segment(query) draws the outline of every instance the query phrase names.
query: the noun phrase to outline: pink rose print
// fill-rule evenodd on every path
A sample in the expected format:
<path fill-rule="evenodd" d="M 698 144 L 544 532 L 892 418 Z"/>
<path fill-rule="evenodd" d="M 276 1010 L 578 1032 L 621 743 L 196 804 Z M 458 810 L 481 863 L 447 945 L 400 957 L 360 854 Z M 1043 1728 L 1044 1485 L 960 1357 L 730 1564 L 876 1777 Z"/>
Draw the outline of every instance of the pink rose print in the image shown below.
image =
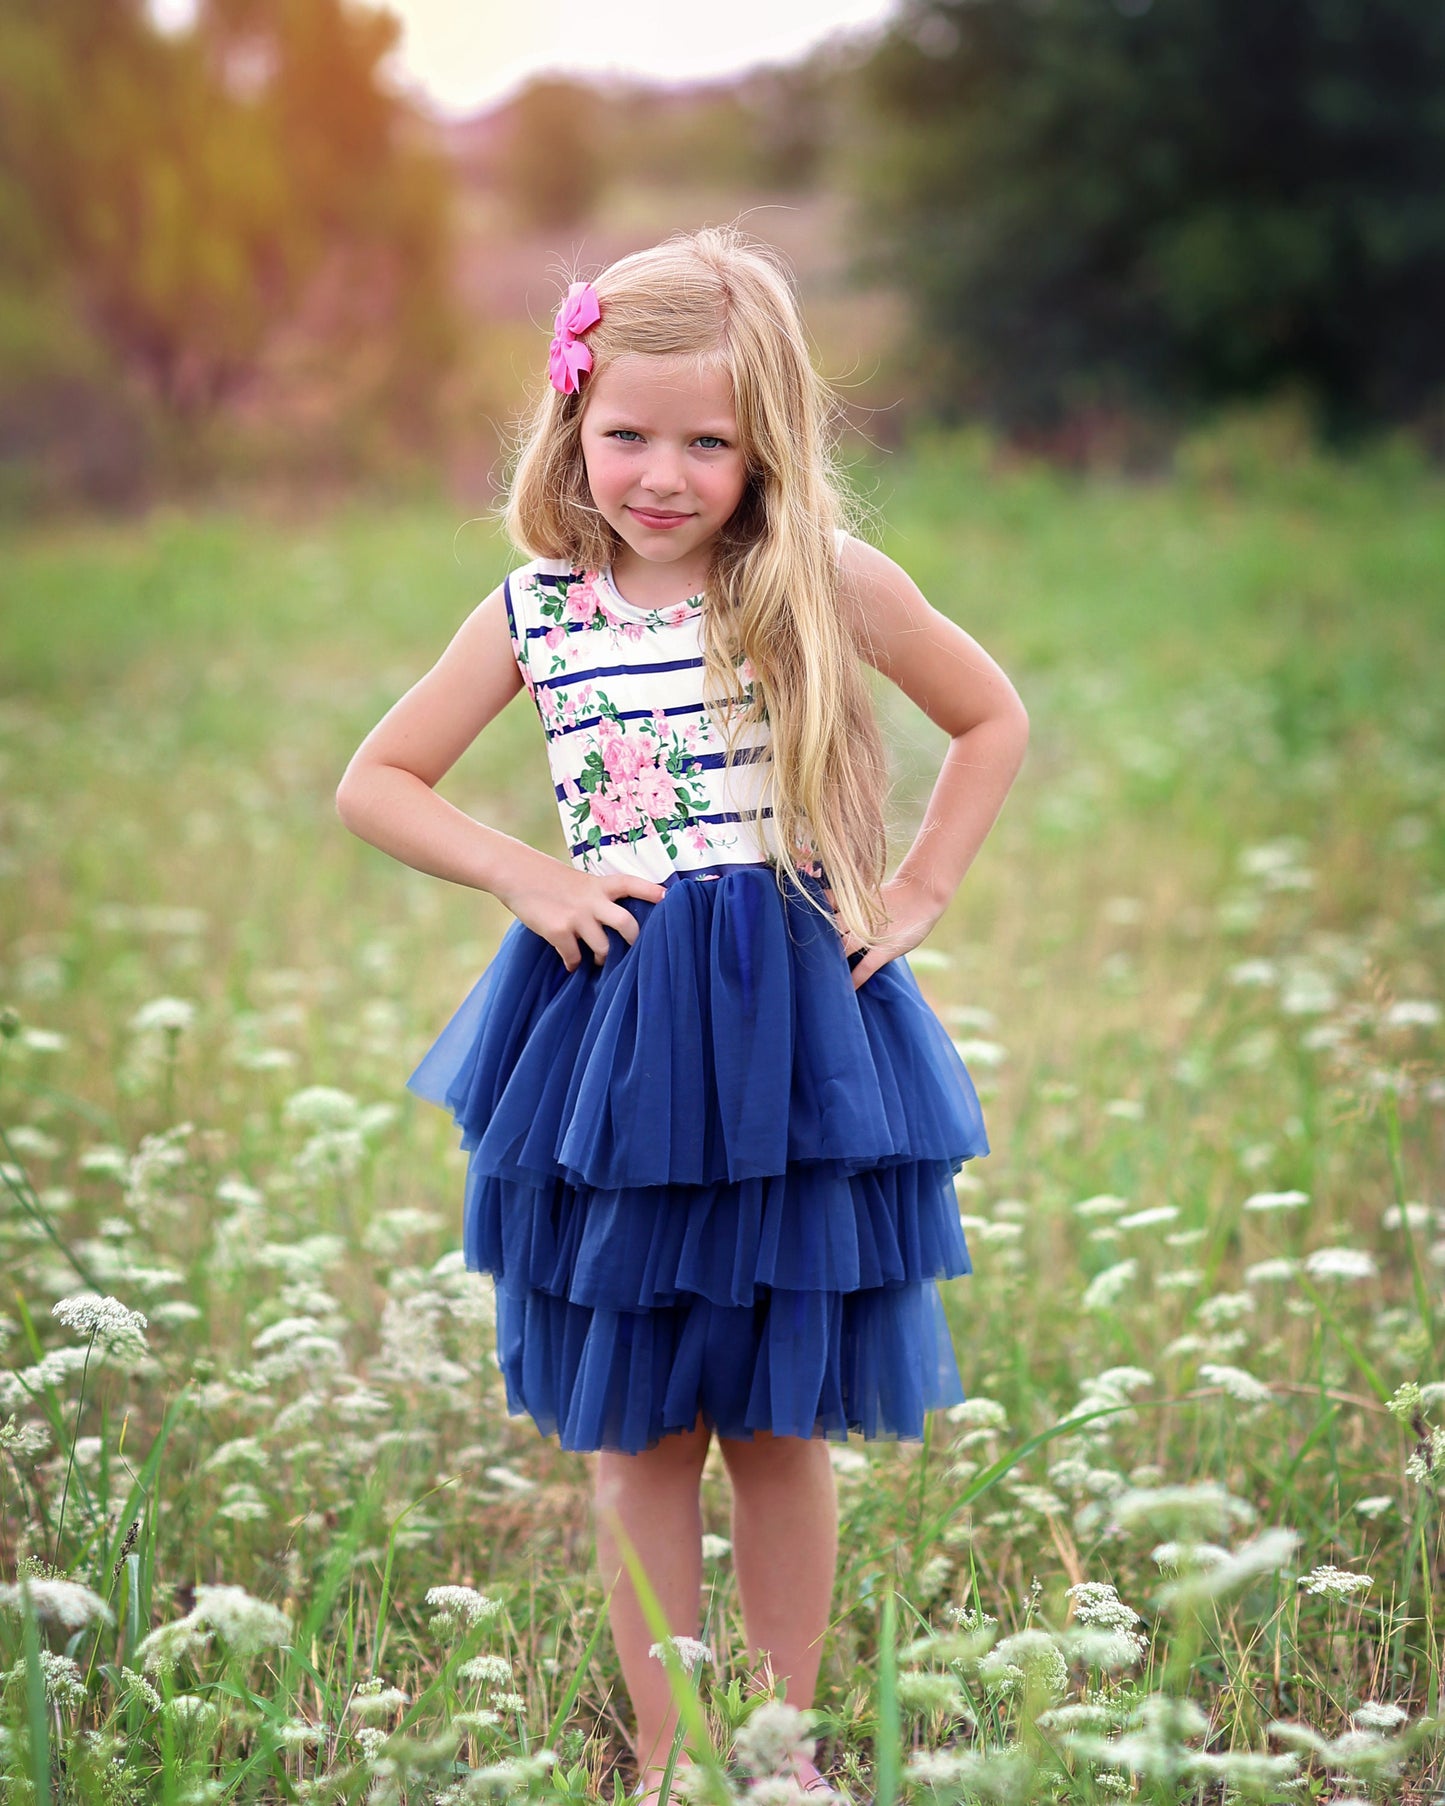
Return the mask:
<path fill-rule="evenodd" d="M 688 619 L 692 611 L 687 605 L 680 605 L 666 611 L 663 617 L 665 624 L 669 626 L 675 626 L 680 625 Z"/>
<path fill-rule="evenodd" d="M 752 662 L 745 657 L 737 664 L 737 672 L 739 680 L 743 685 L 748 686 L 754 683 L 756 675 Z"/>
<path fill-rule="evenodd" d="M 566 600 L 566 610 L 570 619 L 583 623 L 590 623 L 601 607 L 599 600 L 590 583 L 573 586 L 569 591 Z"/>
<path fill-rule="evenodd" d="M 686 838 L 690 849 L 693 853 L 702 854 L 707 851 L 708 845 L 706 831 L 702 825 L 695 823 L 689 826 L 686 831 Z"/>
<path fill-rule="evenodd" d="M 677 801 L 676 785 L 670 774 L 654 765 L 639 772 L 635 782 L 633 794 L 639 806 L 652 820 L 666 820 L 674 813 Z"/>
<path fill-rule="evenodd" d="M 604 741 L 602 749 L 603 764 L 608 774 L 616 783 L 635 777 L 651 759 L 651 749 L 638 738 L 628 738 L 623 735 L 615 735 Z"/>
<path fill-rule="evenodd" d="M 641 641 L 644 637 L 645 629 L 642 623 L 632 622 L 627 622 L 620 625 L 620 632 L 629 642 L 636 643 Z"/>
<path fill-rule="evenodd" d="M 566 640 L 566 631 L 559 623 L 549 628 L 544 636 L 546 646 L 553 651 Z"/>
<path fill-rule="evenodd" d="M 652 719 L 652 726 L 659 739 L 665 738 L 668 731 L 667 717 L 663 711 L 659 709 L 654 712 Z"/>
<path fill-rule="evenodd" d="M 568 803 L 575 803 L 581 798 L 582 793 L 574 778 L 569 775 L 564 777 L 562 786 L 564 795 Z"/>

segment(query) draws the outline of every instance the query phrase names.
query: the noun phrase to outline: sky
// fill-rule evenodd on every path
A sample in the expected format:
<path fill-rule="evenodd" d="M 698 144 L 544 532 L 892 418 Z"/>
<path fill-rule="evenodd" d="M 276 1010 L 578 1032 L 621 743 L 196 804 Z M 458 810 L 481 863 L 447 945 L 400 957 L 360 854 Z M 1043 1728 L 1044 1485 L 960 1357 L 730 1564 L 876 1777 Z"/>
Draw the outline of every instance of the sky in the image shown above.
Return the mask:
<path fill-rule="evenodd" d="M 729 74 L 760 63 L 792 60 L 835 31 L 879 24 L 893 9 L 893 0 L 524 0 L 522 0 L 385 0 L 386 8 L 401 17 L 405 34 L 390 73 L 400 85 L 420 89 L 436 110 L 456 116 L 479 110 L 545 70 L 584 74 L 622 73 L 664 80 L 686 80 Z"/>

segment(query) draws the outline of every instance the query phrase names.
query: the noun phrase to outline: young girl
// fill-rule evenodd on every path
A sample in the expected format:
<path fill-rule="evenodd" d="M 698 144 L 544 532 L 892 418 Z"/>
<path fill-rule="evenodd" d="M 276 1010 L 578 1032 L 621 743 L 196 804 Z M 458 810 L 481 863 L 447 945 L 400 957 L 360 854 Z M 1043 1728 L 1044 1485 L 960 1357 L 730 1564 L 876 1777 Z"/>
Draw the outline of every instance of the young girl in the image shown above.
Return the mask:
<path fill-rule="evenodd" d="M 470 1155 L 463 1219 L 466 1264 L 495 1275 L 498 1349 L 509 1405 L 569 1449 L 596 1451 L 596 1530 L 614 1637 L 634 1709 L 643 1792 L 655 1795 L 676 1725 L 666 1676 L 622 1560 L 620 1531 L 640 1556 L 675 1636 L 700 1633 L 700 1473 L 714 1432 L 732 1482 L 733 1556 L 750 1649 L 804 1709 L 812 1702 L 835 1573 L 836 1509 L 827 1438 L 921 1438 L 925 1411 L 963 1397 L 936 1280 L 970 1271 L 951 1179 L 987 1142 L 972 1083 L 903 959 L 939 919 L 995 818 L 1025 753 L 1027 718 L 1010 681 L 969 635 L 933 610 L 895 562 L 839 529 L 844 504 L 829 467 L 829 399 L 812 368 L 790 278 L 769 251 L 728 228 L 675 237 L 571 287 L 550 346 L 548 378 L 508 494 L 507 528 L 529 559 L 473 611 L 436 664 L 369 733 L 341 781 L 337 808 L 352 831 L 420 870 L 498 895 L 516 917 L 495 958 L 408 1083 L 454 1113 Z M 470 818 L 432 788 L 522 685 L 538 707 L 568 856 L 558 860 Z M 917 837 L 884 883 L 885 764 L 859 657 L 889 677 L 952 738 Z M 799 1760 L 799 1783 L 826 1788 L 815 1767 Z"/>

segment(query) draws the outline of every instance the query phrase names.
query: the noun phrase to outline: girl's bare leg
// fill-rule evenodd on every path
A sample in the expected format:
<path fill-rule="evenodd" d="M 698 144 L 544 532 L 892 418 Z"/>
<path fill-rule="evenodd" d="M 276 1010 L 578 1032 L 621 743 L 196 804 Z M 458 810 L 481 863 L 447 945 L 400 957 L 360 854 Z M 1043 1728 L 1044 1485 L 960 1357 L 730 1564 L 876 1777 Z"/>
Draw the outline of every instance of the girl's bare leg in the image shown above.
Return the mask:
<path fill-rule="evenodd" d="M 678 1721 L 664 1665 L 647 1652 L 658 1639 L 648 1625 L 621 1556 L 616 1531 L 618 1527 L 634 1547 L 674 1636 L 699 1636 L 702 1564 L 700 1482 L 711 1434 L 700 1419 L 691 1432 L 667 1435 L 653 1448 L 634 1455 L 602 1450 L 597 1459 L 595 1497 L 599 1566 L 604 1590 L 610 1593 L 610 1623 L 637 1724 L 636 1754 L 644 1785 L 657 1780 L 666 1763 Z"/>
<path fill-rule="evenodd" d="M 824 1635 L 830 1618 L 837 1554 L 837 1505 L 833 1470 L 826 1441 L 758 1433 L 753 1440 L 719 1439 L 733 1490 L 733 1562 L 743 1609 L 750 1659 L 759 1660 L 766 1651 L 774 1676 L 786 1680 L 786 1702 L 803 1710 L 813 1703 Z M 814 1766 L 802 1765 L 798 1778 L 805 1785 L 818 1776 Z"/>

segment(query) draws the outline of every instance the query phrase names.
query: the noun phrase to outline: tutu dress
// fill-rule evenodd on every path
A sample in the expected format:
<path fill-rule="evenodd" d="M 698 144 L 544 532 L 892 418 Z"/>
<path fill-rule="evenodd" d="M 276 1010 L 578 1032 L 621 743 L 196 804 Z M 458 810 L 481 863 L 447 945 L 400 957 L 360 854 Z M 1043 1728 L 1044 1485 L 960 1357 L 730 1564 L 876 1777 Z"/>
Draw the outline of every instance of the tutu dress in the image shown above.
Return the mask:
<path fill-rule="evenodd" d="M 971 1271 L 952 1181 L 963 1160 L 989 1152 L 978 1101 L 966 1069 L 902 957 L 885 964 L 857 992 L 833 922 L 777 876 L 777 844 L 760 789 L 768 752 L 766 723 L 743 729 L 731 768 L 703 701 L 702 600 L 651 612 L 624 601 L 609 576 L 539 559 L 514 572 L 504 585 L 514 654 L 542 721 L 561 819 L 574 863 L 590 872 L 636 872 L 665 886 L 662 901 L 621 900 L 640 925 L 633 946 L 609 930 L 609 958 L 567 971 L 553 946 L 519 922 L 408 1081 L 409 1089 L 451 1111 L 469 1156 L 463 1211 L 465 1265 L 495 1276 L 497 1347 L 509 1406 L 569 1449 L 639 1451 L 701 1420 L 722 1436 L 921 1438 L 925 1411 L 964 1397 L 936 1281 Z"/>

